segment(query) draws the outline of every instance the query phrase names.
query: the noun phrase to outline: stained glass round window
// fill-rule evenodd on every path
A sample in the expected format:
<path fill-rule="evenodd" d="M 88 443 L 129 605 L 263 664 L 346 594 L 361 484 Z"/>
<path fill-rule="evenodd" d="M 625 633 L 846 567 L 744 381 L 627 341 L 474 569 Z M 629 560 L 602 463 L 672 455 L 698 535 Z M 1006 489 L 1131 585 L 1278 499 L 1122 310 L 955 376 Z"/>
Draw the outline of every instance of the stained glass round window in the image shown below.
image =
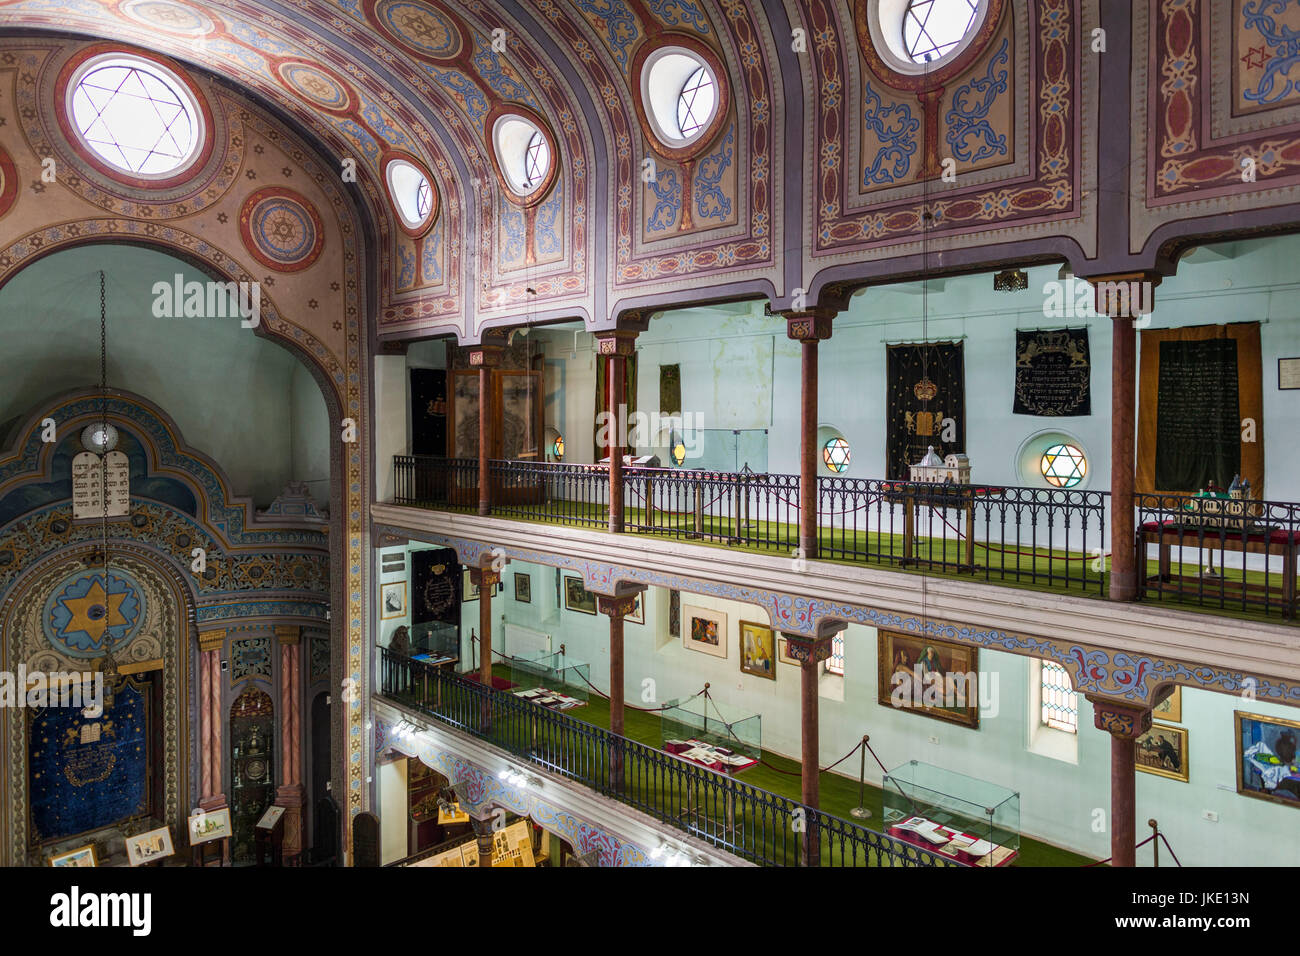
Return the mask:
<path fill-rule="evenodd" d="M 1040 460 L 1040 469 L 1044 478 L 1052 485 L 1063 488 L 1074 487 L 1084 480 L 1087 472 L 1087 460 L 1085 454 L 1078 446 L 1067 443 L 1057 443 L 1044 450 Z"/>
<path fill-rule="evenodd" d="M 70 84 L 69 111 L 76 130 L 86 147 L 117 170 L 146 178 L 167 176 L 188 166 L 198 152 L 203 133 L 200 112 L 192 95 L 180 79 L 153 60 L 122 54 L 109 54 L 89 60 Z"/>
<path fill-rule="evenodd" d="M 848 442 L 843 437 L 835 437 L 828 440 L 823 447 L 823 458 L 828 469 L 838 474 L 846 472 L 849 466 L 851 458 L 851 450 Z"/>
<path fill-rule="evenodd" d="M 903 43 L 908 56 L 914 63 L 929 63 L 940 59 L 959 45 L 969 31 L 977 12 L 979 0 L 910 0 L 903 18 Z"/>

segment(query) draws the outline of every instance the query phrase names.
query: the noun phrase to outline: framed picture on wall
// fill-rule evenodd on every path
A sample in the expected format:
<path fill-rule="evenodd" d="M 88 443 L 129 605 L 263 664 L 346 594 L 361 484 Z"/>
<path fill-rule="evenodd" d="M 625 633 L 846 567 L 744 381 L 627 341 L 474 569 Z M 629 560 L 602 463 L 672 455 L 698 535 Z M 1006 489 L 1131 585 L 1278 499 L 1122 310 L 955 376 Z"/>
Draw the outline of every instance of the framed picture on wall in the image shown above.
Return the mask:
<path fill-rule="evenodd" d="M 1300 808 L 1300 757 L 1296 754 L 1300 735 L 1300 722 L 1236 711 L 1235 716 L 1235 745 L 1237 768 L 1237 792 L 1246 795 Z"/>
<path fill-rule="evenodd" d="M 514 596 L 516 601 L 522 603 L 531 603 L 531 579 L 529 574 L 523 573 L 514 573 Z"/>
<path fill-rule="evenodd" d="M 883 705 L 976 729 L 979 725 L 978 692 L 978 652 L 976 648 L 923 636 L 883 630 L 879 631 L 879 663 L 878 702 Z"/>
<path fill-rule="evenodd" d="M 474 602 L 479 600 L 480 592 L 480 587 L 472 582 L 471 573 L 469 568 L 463 568 L 462 573 L 462 603 Z"/>
<path fill-rule="evenodd" d="M 596 599 L 594 595 L 586 590 L 580 577 L 565 575 L 564 580 L 564 597 L 566 609 L 586 614 L 596 615 Z"/>
<path fill-rule="evenodd" d="M 802 665 L 800 661 L 790 656 L 788 652 L 788 640 L 785 638 L 778 638 L 778 660 L 782 663 L 798 666 Z"/>
<path fill-rule="evenodd" d="M 684 646 L 695 651 L 722 658 L 727 658 L 727 615 L 721 612 L 685 605 L 682 608 L 682 638 Z"/>
<path fill-rule="evenodd" d="M 772 680 L 776 679 L 776 658 L 775 633 L 771 627 L 753 622 L 739 621 L 740 650 L 740 668 L 742 672 Z"/>
<path fill-rule="evenodd" d="M 636 595 L 634 603 L 633 610 L 626 616 L 625 620 L 631 622 L 644 625 L 645 621 L 644 605 L 643 601 L 645 592 L 641 592 Z"/>
<path fill-rule="evenodd" d="M 1154 722 L 1152 727 L 1136 741 L 1136 770 L 1188 782 L 1189 778 L 1188 759 L 1188 731 L 1184 728 Z"/>
<path fill-rule="evenodd" d="M 407 612 L 407 583 L 402 581 L 383 584 L 381 590 L 381 603 L 382 609 L 381 620 L 395 619 L 404 617 Z"/>
<path fill-rule="evenodd" d="M 51 856 L 48 864 L 53 867 L 97 867 L 94 845 L 90 844 L 64 853 Z"/>
<path fill-rule="evenodd" d="M 1152 716 L 1161 720 L 1178 723 L 1182 721 L 1182 689 L 1179 685 L 1174 690 L 1172 694 L 1161 703 L 1152 709 Z"/>

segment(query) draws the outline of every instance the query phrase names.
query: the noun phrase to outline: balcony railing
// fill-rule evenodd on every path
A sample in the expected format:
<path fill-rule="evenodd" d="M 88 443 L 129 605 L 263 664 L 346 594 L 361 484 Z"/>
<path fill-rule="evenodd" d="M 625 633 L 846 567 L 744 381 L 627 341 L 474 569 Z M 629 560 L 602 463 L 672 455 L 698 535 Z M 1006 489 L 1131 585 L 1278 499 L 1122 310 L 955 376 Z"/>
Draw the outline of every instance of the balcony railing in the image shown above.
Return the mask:
<path fill-rule="evenodd" d="M 488 742 L 553 773 L 575 781 L 729 853 L 765 866 L 798 866 L 810 859 L 826 866 L 882 866 L 923 867 L 960 865 L 933 853 L 687 761 L 657 749 L 438 668 L 381 648 L 381 693 L 390 700 L 429 715 L 448 726 Z"/>
<path fill-rule="evenodd" d="M 1106 491 L 968 485 L 962 486 L 822 476 L 818 482 L 818 557 L 1105 597 L 1111 497 Z M 1137 496 L 1137 540 L 1122 547 L 1135 547 L 1142 597 L 1230 612 L 1295 618 L 1297 553 L 1300 548 L 1300 505 L 1277 502 L 1243 502 L 1162 494 Z M 629 467 L 624 469 L 624 529 L 630 532 L 711 542 L 798 557 L 800 492 L 798 476 Z M 488 465 L 492 514 L 602 529 L 608 523 L 609 477 L 606 466 L 493 460 Z M 396 504 L 472 511 L 478 500 L 478 466 L 475 460 L 396 456 Z"/>

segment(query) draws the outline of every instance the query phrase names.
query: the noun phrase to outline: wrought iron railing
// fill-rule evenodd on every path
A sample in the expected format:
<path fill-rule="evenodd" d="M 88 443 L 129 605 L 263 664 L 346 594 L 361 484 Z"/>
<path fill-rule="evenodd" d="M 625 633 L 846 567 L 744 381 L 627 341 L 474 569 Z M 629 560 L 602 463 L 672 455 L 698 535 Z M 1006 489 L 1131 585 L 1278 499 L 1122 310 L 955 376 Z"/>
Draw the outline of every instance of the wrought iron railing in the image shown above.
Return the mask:
<path fill-rule="evenodd" d="M 381 648 L 381 688 L 384 696 L 503 749 L 513 755 L 619 801 L 726 852 L 762 865 L 798 866 L 810 861 L 829 866 L 958 866 L 954 861 L 690 762 L 673 755 L 453 673 Z"/>
<path fill-rule="evenodd" d="M 1297 553 L 1300 549 L 1300 505 L 1291 503 L 1159 493 L 1136 495 L 1138 566 L 1141 570 L 1139 586 L 1144 600 L 1173 600 L 1203 606 L 1295 618 L 1296 609 Z"/>

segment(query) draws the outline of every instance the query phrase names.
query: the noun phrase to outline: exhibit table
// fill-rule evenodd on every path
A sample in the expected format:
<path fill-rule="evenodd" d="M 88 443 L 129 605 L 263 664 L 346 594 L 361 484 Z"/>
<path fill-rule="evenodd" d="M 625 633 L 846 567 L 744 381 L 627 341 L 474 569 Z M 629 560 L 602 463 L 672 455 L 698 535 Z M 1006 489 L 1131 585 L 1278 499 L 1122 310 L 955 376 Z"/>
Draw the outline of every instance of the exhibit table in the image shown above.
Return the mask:
<path fill-rule="evenodd" d="M 882 780 L 883 824 L 888 835 L 965 865 L 993 867 L 1009 865 L 1017 858 L 1020 844 L 1019 793 L 997 784 L 940 767 L 913 760 L 887 773 Z"/>
<path fill-rule="evenodd" d="M 996 867 L 1009 865 L 1018 857 L 1018 851 L 1009 847 L 992 843 L 975 834 L 939 824 L 920 816 L 913 816 L 887 828 L 888 835 L 956 861 L 967 865 Z"/>
<path fill-rule="evenodd" d="M 941 485 L 912 482 L 886 483 L 882 498 L 903 508 L 903 533 L 901 566 L 943 564 L 947 562 L 917 557 L 917 515 L 922 506 L 938 513 L 946 525 L 945 511 L 955 511 L 964 517 L 966 531 L 962 549 L 962 563 L 957 565 L 957 570 L 973 572 L 975 568 L 975 537 L 973 533 L 976 502 L 1002 497 L 1004 490 L 998 487 L 955 485 Z"/>
<path fill-rule="evenodd" d="M 698 779 L 689 780 L 684 790 L 685 804 L 681 809 L 679 817 L 689 829 L 701 836 L 731 838 L 736 831 L 734 792 L 727 788 L 721 807 L 722 819 L 715 819 L 708 812 L 708 801 L 701 793 L 705 788 L 705 781 Z M 730 776 L 757 765 L 758 760 L 730 748 L 708 743 L 694 738 L 664 740 L 663 750 L 688 762 Z"/>
<path fill-rule="evenodd" d="M 711 744 L 693 738 L 685 740 L 665 740 L 663 746 L 664 750 L 683 759 L 722 773 L 737 773 L 757 765 L 758 761 L 746 755 L 727 748 Z"/>
<path fill-rule="evenodd" d="M 585 706 L 586 701 L 543 687 L 536 687 L 525 690 L 514 691 L 515 696 L 555 711 L 567 711 L 578 707 Z"/>

